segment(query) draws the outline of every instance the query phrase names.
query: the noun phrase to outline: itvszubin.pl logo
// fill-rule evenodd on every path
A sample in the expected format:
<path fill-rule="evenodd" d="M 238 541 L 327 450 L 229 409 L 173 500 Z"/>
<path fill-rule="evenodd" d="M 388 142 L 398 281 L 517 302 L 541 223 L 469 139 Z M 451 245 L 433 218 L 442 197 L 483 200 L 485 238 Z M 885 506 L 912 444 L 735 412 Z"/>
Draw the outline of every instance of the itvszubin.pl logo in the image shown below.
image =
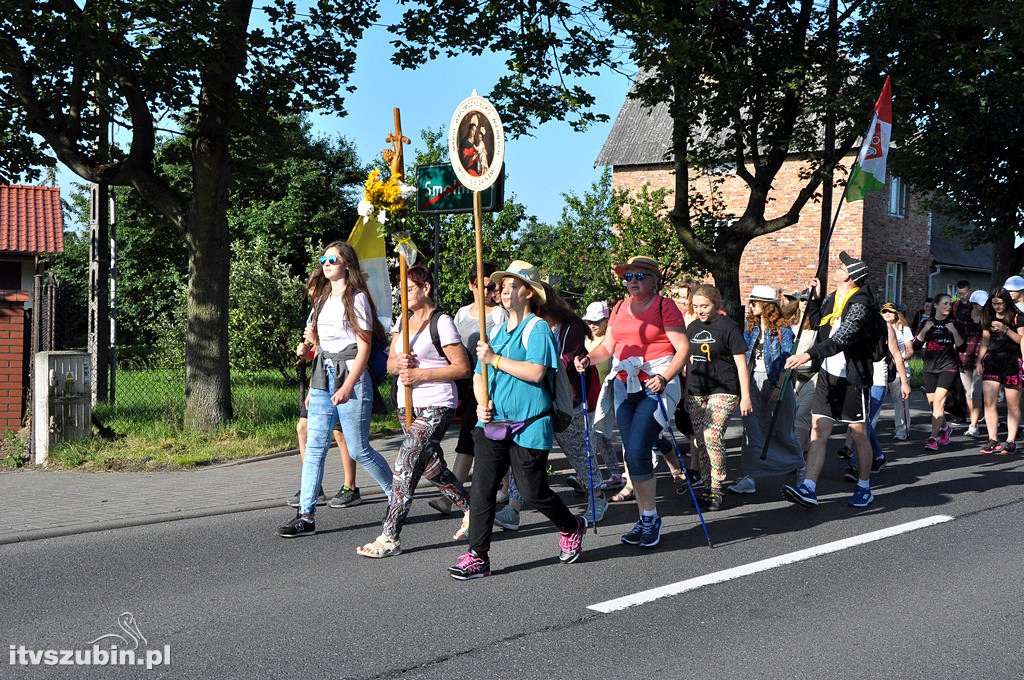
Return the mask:
<path fill-rule="evenodd" d="M 169 644 L 161 648 L 149 647 L 149 643 L 141 632 L 133 614 L 126 611 L 116 618 L 120 632 L 103 635 L 88 643 L 87 647 L 79 649 L 37 649 L 11 644 L 9 648 L 9 664 L 24 666 L 143 666 L 148 670 L 160 666 L 170 665 L 171 654 Z"/>

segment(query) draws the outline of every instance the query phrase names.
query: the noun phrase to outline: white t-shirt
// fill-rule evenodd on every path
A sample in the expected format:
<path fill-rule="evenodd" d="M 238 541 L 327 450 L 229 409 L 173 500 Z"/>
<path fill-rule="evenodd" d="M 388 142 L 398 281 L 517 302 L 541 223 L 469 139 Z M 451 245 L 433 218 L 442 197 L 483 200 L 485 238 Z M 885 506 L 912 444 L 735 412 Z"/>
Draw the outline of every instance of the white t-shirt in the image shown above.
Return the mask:
<path fill-rule="evenodd" d="M 461 307 L 455 314 L 454 321 L 463 339 L 463 343 L 475 363 L 476 360 L 476 345 L 479 340 L 479 319 L 470 314 L 472 304 Z M 486 322 L 486 328 L 488 335 L 494 326 L 506 323 L 508 319 L 508 312 L 502 306 L 495 306 L 488 315 Z"/>
<path fill-rule="evenodd" d="M 341 297 L 331 295 L 325 302 L 318 316 L 317 325 L 317 333 L 322 351 L 335 353 L 356 342 L 356 335 L 347 318 Z M 364 330 L 372 330 L 371 311 L 369 300 L 363 292 L 357 292 L 353 298 L 353 305 L 358 326 Z M 350 369 L 354 359 L 347 362 Z"/>
<path fill-rule="evenodd" d="M 413 408 L 438 407 L 449 407 L 454 408 L 457 404 L 457 395 L 454 380 L 435 380 L 418 383 L 413 386 Z M 428 322 L 421 330 L 410 337 L 410 351 L 416 356 L 419 368 L 427 369 L 445 367 L 449 365 L 446 358 L 439 355 L 432 341 Z M 452 318 L 445 313 L 438 318 L 438 334 L 443 348 L 453 344 L 461 344 L 462 340 Z M 399 407 L 405 407 L 405 392 L 404 385 L 399 378 L 397 382 L 397 402 Z M 394 327 L 395 338 L 401 338 L 401 320 Z M 410 328 L 410 334 L 416 329 Z"/>

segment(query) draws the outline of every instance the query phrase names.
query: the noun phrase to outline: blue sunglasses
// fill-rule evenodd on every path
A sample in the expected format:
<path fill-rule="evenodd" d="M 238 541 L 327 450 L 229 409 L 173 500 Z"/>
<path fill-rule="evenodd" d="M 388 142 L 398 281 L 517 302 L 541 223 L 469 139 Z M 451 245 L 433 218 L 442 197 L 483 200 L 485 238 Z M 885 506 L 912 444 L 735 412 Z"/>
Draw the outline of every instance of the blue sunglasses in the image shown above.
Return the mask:
<path fill-rule="evenodd" d="M 622 279 L 626 282 L 630 282 L 634 280 L 643 281 L 648 275 L 643 272 L 638 272 L 634 273 L 628 273 L 623 275 Z"/>
<path fill-rule="evenodd" d="M 339 262 L 341 258 L 337 256 L 333 255 L 327 256 L 320 256 L 319 261 L 321 265 L 325 264 L 329 264 L 333 265 Z"/>

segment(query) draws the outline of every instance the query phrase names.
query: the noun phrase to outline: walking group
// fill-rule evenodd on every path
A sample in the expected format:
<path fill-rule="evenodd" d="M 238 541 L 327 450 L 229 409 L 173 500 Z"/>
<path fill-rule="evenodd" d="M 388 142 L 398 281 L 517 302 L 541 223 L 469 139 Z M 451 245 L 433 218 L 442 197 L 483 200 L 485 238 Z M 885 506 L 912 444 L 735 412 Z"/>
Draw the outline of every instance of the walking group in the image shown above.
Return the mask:
<path fill-rule="evenodd" d="M 966 290 L 954 306 L 947 295 L 938 295 L 910 328 L 895 305 L 878 303 L 868 284 L 868 265 L 843 251 L 834 264 L 836 290 L 824 296 L 817 283 L 783 298 L 770 285 L 753 286 L 742 327 L 726 315 L 716 287 L 687 280 L 671 299 L 662 294 L 662 271 L 656 259 L 638 255 L 613 267 L 627 294 L 613 305 L 596 301 L 580 316 L 529 262 L 513 261 L 502 271 L 487 263 L 467 276 L 475 301 L 450 316 L 434 308 L 435 283 L 429 269 L 419 264 L 407 269 L 409 350 L 404 349 L 401 320 L 394 327 L 385 370 L 398 378 L 394 390 L 404 438 L 393 467 L 368 442 L 374 402 L 374 364 L 382 362 L 386 340 L 353 248 L 343 242 L 328 244 L 306 289 L 313 307 L 297 354 L 314 364 L 298 428 L 302 468 L 299 492 L 290 501 L 297 515 L 277 532 L 287 538 L 314 534 L 316 506 L 327 501 L 321 486 L 332 432 L 341 452 L 346 482 L 329 505 L 342 508 L 362 502 L 354 475 L 358 462 L 385 493 L 388 503 L 379 536 L 356 549 L 358 554 L 378 559 L 401 554 L 400 535 L 421 477 L 442 494 L 429 505 L 446 517 L 456 511 L 462 517 L 452 537 L 469 545 L 448 570 L 453 579 L 488 577 L 493 526 L 515 531 L 526 506 L 541 512 L 559 531 L 558 560 L 571 564 L 580 556 L 588 529 L 602 520 L 610 501 L 636 503 L 637 521 L 620 539 L 643 550 L 659 544 L 663 522 L 657 504 L 655 468 L 664 459 L 678 493 L 691 495 L 699 513 L 722 509 L 728 493 L 753 494 L 761 477 L 791 475 L 782 495 L 798 505 L 814 507 L 829 436 L 837 423 L 847 425 L 848 478 L 857 485 L 848 505 L 862 509 L 874 501 L 869 480 L 887 463 L 875 427 L 886 393 L 892 395 L 898 439 L 908 436 L 909 356 L 923 354 L 925 388 L 933 412 L 929 451 L 949 442 L 952 431 L 944 412 L 957 384 L 967 396 L 971 436 L 977 436 L 982 416 L 989 435 L 981 453 L 1014 453 L 1019 416 L 1022 317 L 1017 307 L 1024 280 L 1014 276 L 992 294 Z M 574 471 L 566 482 L 590 498 L 585 514 L 574 514 L 550 487 L 548 457 L 556 440 Z M 744 429 L 740 479 L 727 485 L 725 430 L 737 409 Z M 454 462 L 449 469 L 440 444 L 461 408 Z M 1008 435 L 1000 442 L 996 409 L 999 392 L 1005 393 Z M 674 432 L 688 436 L 689 456 L 681 454 Z"/>

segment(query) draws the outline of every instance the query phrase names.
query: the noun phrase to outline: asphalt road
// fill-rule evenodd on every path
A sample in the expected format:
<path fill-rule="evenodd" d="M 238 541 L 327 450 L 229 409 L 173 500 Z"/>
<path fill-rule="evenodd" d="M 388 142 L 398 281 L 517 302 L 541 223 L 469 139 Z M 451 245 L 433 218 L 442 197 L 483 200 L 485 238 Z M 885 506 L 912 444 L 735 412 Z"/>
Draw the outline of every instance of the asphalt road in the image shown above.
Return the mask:
<path fill-rule="evenodd" d="M 278 539 L 274 529 L 290 517 L 289 509 L 255 511 L 1 546 L 0 629 L 5 644 L 0 677 L 347 678 L 1020 678 L 1024 654 L 1024 459 L 981 456 L 965 444 L 933 456 L 918 452 L 919 443 L 877 476 L 875 505 L 858 512 L 845 506 L 851 489 L 832 462 L 819 490 L 824 505 L 810 512 L 779 500 L 778 479 L 706 518 L 716 547 L 710 550 L 689 503 L 674 495 L 666 478 L 660 484 L 665 525 L 662 544 L 650 552 L 620 544 L 617 537 L 635 521 L 635 506 L 615 505 L 576 565 L 557 564 L 557 533 L 536 513 L 526 512 L 520 532 L 496 531 L 490 578 L 469 582 L 452 581 L 444 570 L 465 547 L 449 539 L 460 521 L 435 514 L 424 501 L 435 494 L 424 490 L 402 535 L 404 555 L 378 561 L 358 557 L 353 550 L 379 533 L 380 502 L 344 510 L 321 510 L 316 537 Z M 118 632 L 117 616 L 131 611 L 147 650 L 171 650 L 169 667 L 49 667 L 12 664 L 20 650 L 80 649 L 99 636 Z M 953 520 L 608 613 L 588 607 L 616 598 L 938 515 Z"/>

